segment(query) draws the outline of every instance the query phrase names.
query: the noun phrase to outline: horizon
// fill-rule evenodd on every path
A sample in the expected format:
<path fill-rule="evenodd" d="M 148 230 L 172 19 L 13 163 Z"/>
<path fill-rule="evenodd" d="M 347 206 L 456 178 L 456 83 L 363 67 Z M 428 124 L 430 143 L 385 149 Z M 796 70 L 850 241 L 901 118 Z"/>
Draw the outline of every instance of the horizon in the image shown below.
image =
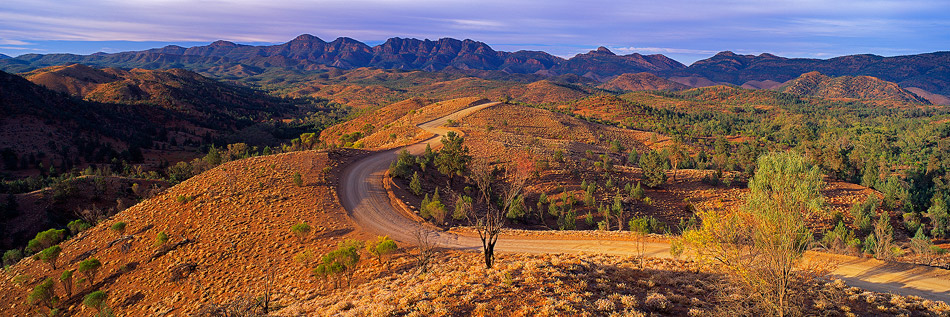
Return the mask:
<path fill-rule="evenodd" d="M 301 33 L 285 41 L 277 42 L 251 42 L 233 41 L 222 39 L 205 42 L 169 42 L 147 41 L 49 41 L 52 47 L 70 47 L 75 50 L 71 52 L 27 53 L 16 55 L 7 54 L 0 48 L 0 53 L 16 59 L 19 55 L 36 54 L 66 54 L 89 55 L 99 53 L 105 53 L 110 54 L 135 51 L 141 51 L 169 46 L 179 46 L 187 48 L 198 46 L 206 46 L 216 41 L 226 41 L 241 45 L 262 46 L 278 45 L 286 43 L 302 35 L 312 35 L 326 42 L 331 42 L 336 39 L 345 37 L 353 39 L 372 47 L 383 44 L 386 40 L 378 41 L 366 41 L 346 36 L 341 36 L 330 38 L 326 38 L 308 33 Z M 887 57 L 922 54 L 942 52 L 950 50 L 943 50 L 891 55 L 884 55 L 869 53 L 859 53 L 822 57 L 785 56 L 769 52 L 741 52 L 733 50 L 727 50 L 712 52 L 707 56 L 688 61 L 677 59 L 673 55 L 660 52 L 650 52 L 628 51 L 621 47 L 612 47 L 601 45 L 617 55 L 627 55 L 637 53 L 644 55 L 652 55 L 657 54 L 666 56 L 683 64 L 689 66 L 697 61 L 710 58 L 720 53 L 729 51 L 741 55 L 753 55 L 770 54 L 786 58 L 796 58 L 829 59 L 844 56 L 869 54 Z M 531 51 L 542 51 L 566 59 L 595 50 L 600 46 L 590 47 L 587 51 L 582 51 L 569 55 L 560 55 L 539 49 L 524 49 Z M 516 46 L 512 44 L 500 44 L 484 43 L 497 51 L 515 52 L 520 50 L 499 49 L 499 46 Z M 397 38 L 436 41 L 440 39 L 451 37 L 433 38 L 422 38 L 393 36 L 386 39 Z M 460 38 L 454 38 L 458 40 L 472 40 L 482 42 L 476 39 Z M 93 48 L 101 47 L 97 50 Z"/>
<path fill-rule="evenodd" d="M 536 50 L 567 58 L 604 46 L 617 54 L 661 54 L 688 65 L 722 51 L 746 55 L 772 54 L 784 57 L 825 59 L 844 55 L 869 54 L 884 56 L 909 55 L 949 50 L 950 40 L 944 33 L 950 26 L 950 3 L 932 0 L 902 1 L 885 0 L 871 1 L 849 0 L 829 4 L 821 1 L 775 1 L 765 5 L 753 0 L 702 2 L 675 0 L 662 3 L 597 1 L 580 6 L 571 1 L 519 2 L 491 1 L 475 4 L 462 1 L 434 2 L 359 0 L 340 0 L 317 1 L 297 0 L 273 3 L 240 0 L 193 3 L 181 0 L 142 0 L 119 3 L 91 0 L 61 3 L 50 0 L 11 0 L 0 14 L 0 53 L 13 57 L 25 54 L 69 53 L 86 55 L 98 52 L 110 53 L 141 50 L 169 45 L 198 46 L 221 40 L 250 45 L 269 45 L 283 43 L 300 34 L 312 34 L 325 40 L 340 37 L 351 37 L 372 46 L 392 37 L 427 39 L 450 38 L 471 39 L 485 43 L 500 51 Z"/>

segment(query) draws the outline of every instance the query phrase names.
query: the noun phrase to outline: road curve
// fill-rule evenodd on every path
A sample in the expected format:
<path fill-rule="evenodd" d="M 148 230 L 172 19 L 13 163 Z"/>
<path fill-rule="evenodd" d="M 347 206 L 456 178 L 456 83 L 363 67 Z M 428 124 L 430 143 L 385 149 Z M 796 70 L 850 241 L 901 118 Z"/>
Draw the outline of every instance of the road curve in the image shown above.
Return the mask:
<path fill-rule="evenodd" d="M 423 142 L 401 148 L 383 151 L 373 154 L 347 166 L 340 177 L 338 192 L 340 201 L 348 213 L 361 228 L 370 232 L 391 237 L 401 242 L 415 243 L 414 233 L 418 231 L 428 232 L 432 241 L 441 247 L 466 250 L 477 250 L 481 248 L 481 241 L 476 237 L 453 234 L 413 221 L 395 209 L 383 185 L 383 177 L 391 162 L 395 160 L 398 152 L 405 149 L 414 154 L 423 153 L 426 144 L 436 145 L 449 129 L 442 126 L 449 120 L 457 120 L 477 111 L 499 104 L 495 102 L 475 105 L 435 120 L 420 124 L 418 127 L 438 135 Z M 833 274 L 851 285 L 874 291 L 919 296 L 926 299 L 950 302 L 950 274 L 946 270 L 901 264 L 887 263 L 875 260 L 811 252 L 807 255 L 810 260 L 832 261 L 837 267 Z M 638 254 L 636 242 L 604 239 L 592 240 L 571 240 L 560 238 L 546 238 L 542 237 L 500 237 L 495 249 L 500 252 L 541 253 L 592 253 L 626 255 Z M 641 248 L 645 256 L 670 257 L 668 243 L 647 242 Z"/>

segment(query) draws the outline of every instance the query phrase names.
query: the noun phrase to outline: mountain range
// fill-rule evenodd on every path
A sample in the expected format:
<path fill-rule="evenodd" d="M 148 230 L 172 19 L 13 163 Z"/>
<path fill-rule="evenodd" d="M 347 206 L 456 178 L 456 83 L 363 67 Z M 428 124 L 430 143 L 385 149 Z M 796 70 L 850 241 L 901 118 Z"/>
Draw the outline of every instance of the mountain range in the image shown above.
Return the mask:
<path fill-rule="evenodd" d="M 434 71 L 493 71 L 511 74 L 530 74 L 548 76 L 573 74 L 605 82 L 621 74 L 647 72 L 682 83 L 698 86 L 724 83 L 739 85 L 749 84 L 750 89 L 764 85 L 770 88 L 809 72 L 817 71 L 830 76 L 872 76 L 896 83 L 905 88 L 916 88 L 932 93 L 950 95 L 950 51 L 890 57 L 865 54 L 844 56 L 827 59 L 787 58 L 765 53 L 758 55 L 742 55 L 726 51 L 687 66 L 661 54 L 645 55 L 638 54 L 618 55 L 603 47 L 566 59 L 540 51 L 498 52 L 483 42 L 445 38 L 435 41 L 393 37 L 378 46 L 371 46 L 350 38 L 343 37 L 327 42 L 315 36 L 305 34 L 283 44 L 259 46 L 244 45 L 226 41 L 217 41 L 205 46 L 183 47 L 174 45 L 142 51 L 85 55 L 65 54 L 28 54 L 0 60 L 0 70 L 11 72 L 25 72 L 45 67 L 77 63 L 93 66 L 154 69 L 183 68 L 204 73 L 236 73 L 245 75 L 262 73 L 267 69 L 278 68 L 302 71 L 323 69 L 330 67 L 348 69 L 363 67 Z"/>

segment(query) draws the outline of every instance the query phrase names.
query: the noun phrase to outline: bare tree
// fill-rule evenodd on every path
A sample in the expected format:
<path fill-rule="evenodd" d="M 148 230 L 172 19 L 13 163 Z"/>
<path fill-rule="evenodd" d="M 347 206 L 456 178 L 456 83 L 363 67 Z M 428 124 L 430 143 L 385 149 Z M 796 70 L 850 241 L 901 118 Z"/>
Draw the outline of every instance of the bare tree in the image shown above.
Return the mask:
<path fill-rule="evenodd" d="M 417 263 L 421 273 L 426 273 L 433 256 L 435 255 L 435 244 L 432 238 L 433 232 L 424 229 L 420 229 L 412 233 L 419 251 L 417 258 Z"/>
<path fill-rule="evenodd" d="M 488 163 L 483 161 L 473 164 L 472 177 L 478 188 L 485 206 L 485 213 L 476 218 L 475 228 L 482 243 L 486 267 L 492 268 L 494 261 L 494 250 L 499 234 L 504 226 L 504 214 L 512 205 L 520 194 L 532 170 L 531 159 L 524 158 L 505 168 L 505 181 L 497 185 L 502 208 L 500 209 L 492 202 L 495 191 L 493 184 L 495 180 L 495 171 Z"/>

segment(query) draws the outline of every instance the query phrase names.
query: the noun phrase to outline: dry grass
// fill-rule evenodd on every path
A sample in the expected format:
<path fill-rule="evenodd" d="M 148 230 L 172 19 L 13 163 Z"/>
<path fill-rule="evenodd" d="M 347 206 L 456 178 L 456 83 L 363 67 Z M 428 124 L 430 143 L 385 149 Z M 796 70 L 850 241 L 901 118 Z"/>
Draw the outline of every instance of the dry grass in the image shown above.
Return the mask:
<path fill-rule="evenodd" d="M 289 306 L 277 313 L 283 315 L 366 316 L 429 316 L 433 315 L 452 316 L 565 316 L 644 316 L 649 315 L 690 316 L 727 315 L 733 311 L 722 307 L 733 304 L 730 299 L 719 295 L 729 287 L 721 283 L 722 276 L 699 267 L 695 263 L 676 260 L 650 258 L 643 269 L 637 268 L 630 257 L 590 255 L 544 255 L 500 254 L 495 269 L 487 270 L 480 264 L 480 254 L 452 252 L 438 255 L 429 273 L 420 274 L 414 267 L 410 256 L 398 258 L 392 272 L 350 289 L 334 290 L 325 297 Z M 913 297 L 864 292 L 837 281 L 810 283 L 816 296 L 801 311 L 806 315 L 887 315 L 941 316 L 950 313 L 950 306 Z M 380 268 L 369 267 L 362 269 L 369 275 L 379 274 Z"/>

